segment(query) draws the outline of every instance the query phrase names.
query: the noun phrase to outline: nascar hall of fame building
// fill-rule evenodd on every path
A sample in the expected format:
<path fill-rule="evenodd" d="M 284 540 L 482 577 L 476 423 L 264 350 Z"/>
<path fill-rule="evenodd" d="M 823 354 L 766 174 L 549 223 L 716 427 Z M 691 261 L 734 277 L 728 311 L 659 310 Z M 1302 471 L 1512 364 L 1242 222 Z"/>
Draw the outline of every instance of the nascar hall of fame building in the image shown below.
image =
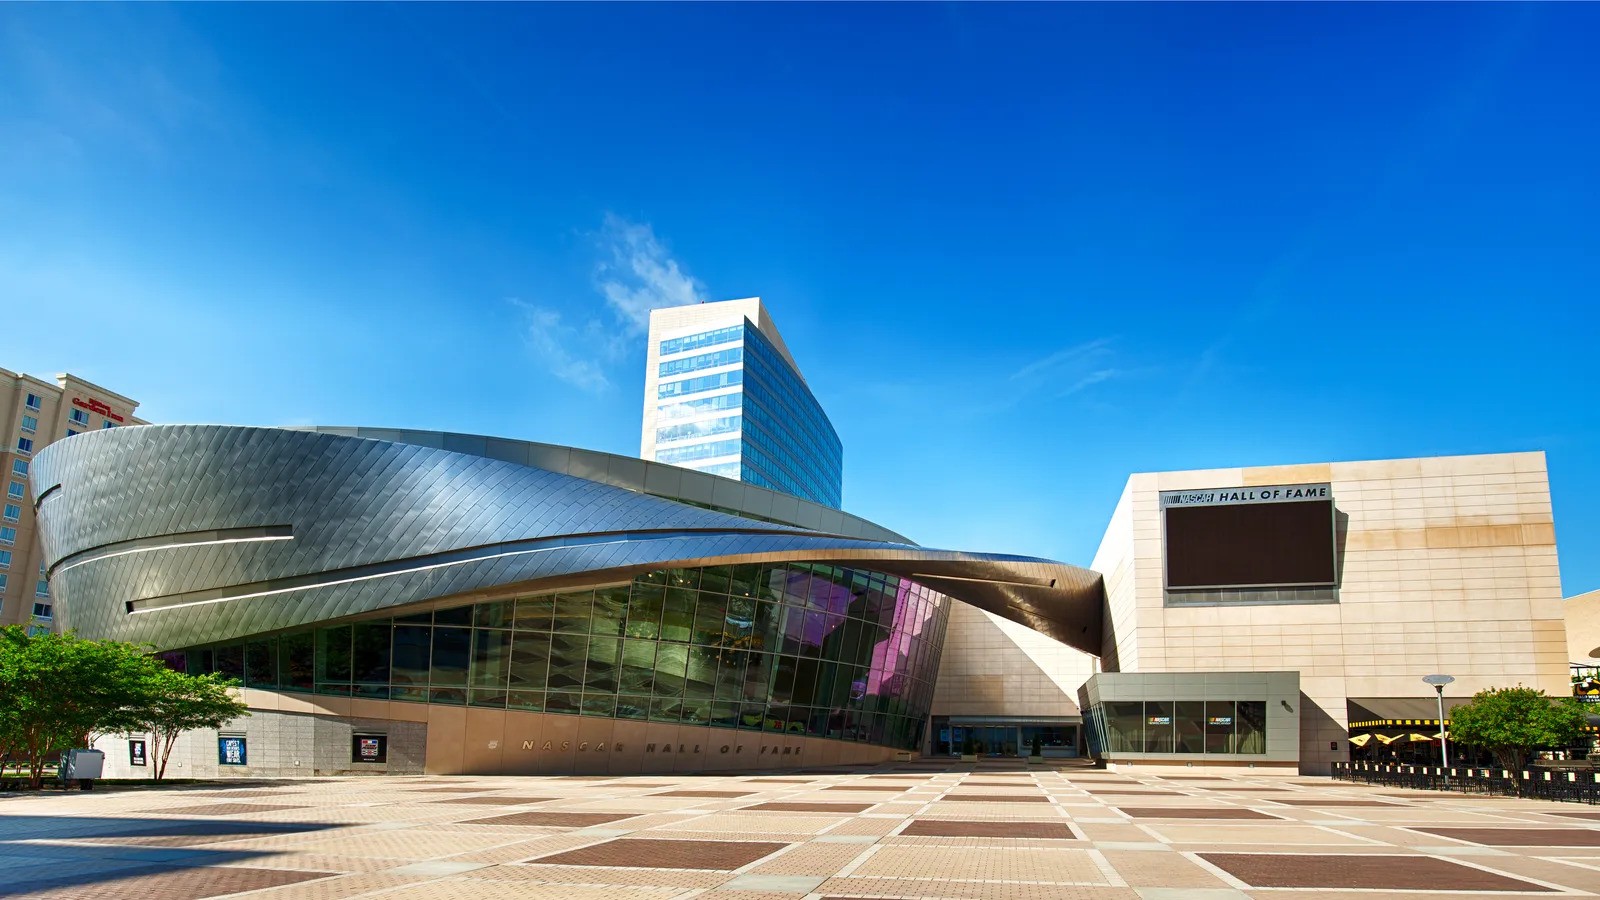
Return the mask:
<path fill-rule="evenodd" d="M 1447 705 L 1485 687 L 1521 683 L 1567 693 L 1567 657 L 1545 457 L 1532 453 L 1137 474 L 1129 478 L 1092 565 L 934 549 L 827 505 L 756 484 L 627 457 L 500 438 L 384 429 L 158 425 L 103 430 L 56 442 L 36 455 L 28 477 L 58 623 L 85 636 L 148 643 L 176 668 L 239 678 L 253 715 L 182 738 L 170 775 L 381 773 L 618 773 L 762 770 L 889 761 L 903 754 L 1093 754 L 1113 766 L 1313 772 L 1437 716 L 1423 674 L 1454 674 Z M 108 777 L 142 773 L 146 734 L 103 737 Z"/>

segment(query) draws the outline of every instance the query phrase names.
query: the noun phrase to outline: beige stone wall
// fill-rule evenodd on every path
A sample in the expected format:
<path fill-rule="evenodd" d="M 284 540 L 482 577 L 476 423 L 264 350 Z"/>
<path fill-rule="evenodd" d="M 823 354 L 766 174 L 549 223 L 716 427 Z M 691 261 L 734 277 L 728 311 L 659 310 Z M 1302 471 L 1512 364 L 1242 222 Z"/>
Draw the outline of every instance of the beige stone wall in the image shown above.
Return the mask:
<path fill-rule="evenodd" d="M 1302 710 L 1302 769 L 1324 772 L 1331 760 L 1346 759 L 1346 698 L 1424 697 L 1421 676 L 1440 671 L 1457 677 L 1450 694 L 1463 697 L 1483 688 L 1521 683 L 1563 695 L 1568 689 L 1566 641 L 1548 479 L 1543 452 L 1140 474 L 1129 479 L 1132 514 L 1132 560 L 1111 554 L 1095 563 L 1106 574 L 1131 568 L 1134 589 L 1110 592 L 1122 671 L 1297 670 L 1311 708 Z M 1159 491 L 1234 487 L 1330 481 L 1337 510 L 1346 517 L 1338 604 L 1167 608 L 1164 602 Z"/>
<path fill-rule="evenodd" d="M 941 659 L 932 708 L 932 715 L 989 715 L 1057 717 L 1078 715 L 1077 690 L 1096 670 L 1096 658 L 1021 626 L 958 601 L 953 604 Z"/>
<path fill-rule="evenodd" d="M 1102 643 L 1104 653 L 1103 666 L 1106 671 L 1135 671 L 1139 667 L 1136 589 L 1136 568 L 1135 525 L 1133 513 L 1133 480 L 1129 481 L 1120 497 L 1090 568 L 1102 574 L 1107 596 L 1107 606 Z"/>
<path fill-rule="evenodd" d="M 1600 589 L 1569 598 L 1563 604 L 1563 609 L 1569 662 L 1587 665 L 1600 665 Z"/>
<path fill-rule="evenodd" d="M 242 696 L 252 709 L 359 721 L 371 727 L 372 723 L 420 723 L 426 725 L 425 771 L 430 774 L 624 774 L 794 769 L 849 764 L 871 764 L 895 759 L 896 751 L 885 747 L 787 734 L 605 718 L 245 690 Z M 236 730 L 250 738 L 251 769 L 257 773 L 280 768 L 291 762 L 271 757 L 277 744 L 250 736 L 251 716 L 236 722 Z M 314 750 L 348 758 L 348 731 L 334 731 L 330 748 L 299 748 L 297 753 L 311 759 Z M 196 744 L 196 765 L 217 752 L 214 732 Z"/>

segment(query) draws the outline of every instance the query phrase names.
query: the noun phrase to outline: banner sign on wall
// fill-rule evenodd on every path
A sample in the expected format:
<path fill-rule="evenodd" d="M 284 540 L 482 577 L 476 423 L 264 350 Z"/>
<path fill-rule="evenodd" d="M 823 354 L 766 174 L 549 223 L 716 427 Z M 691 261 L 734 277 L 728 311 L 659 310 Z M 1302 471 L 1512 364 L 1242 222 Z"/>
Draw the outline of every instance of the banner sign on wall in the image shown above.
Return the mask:
<path fill-rule="evenodd" d="M 383 735 L 355 735 L 353 738 L 352 761 L 359 763 L 386 763 L 386 751 L 387 737 Z"/>
<path fill-rule="evenodd" d="M 224 736 L 218 738 L 218 765 L 237 766 L 247 766 L 247 747 L 246 738 L 239 736 Z"/>
<path fill-rule="evenodd" d="M 146 741 L 142 739 L 132 739 L 128 740 L 129 760 L 131 766 L 146 766 Z"/>

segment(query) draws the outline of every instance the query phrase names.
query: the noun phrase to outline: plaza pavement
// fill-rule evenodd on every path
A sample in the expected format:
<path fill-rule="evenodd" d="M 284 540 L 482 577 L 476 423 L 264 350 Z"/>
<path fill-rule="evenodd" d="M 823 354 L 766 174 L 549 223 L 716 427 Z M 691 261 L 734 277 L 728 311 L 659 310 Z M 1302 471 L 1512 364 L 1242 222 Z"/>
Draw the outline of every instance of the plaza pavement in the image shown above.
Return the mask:
<path fill-rule="evenodd" d="M 1569 804 L 1391 790 L 1311 778 L 1121 774 L 1086 769 L 929 761 L 857 770 L 774 775 L 583 777 L 371 777 L 0 796 L 0 897 L 168 900 L 228 896 L 299 898 L 637 900 L 801 900 L 805 898 L 1125 898 L 1201 900 L 1272 898 L 1594 896 L 1600 893 L 1600 810 Z"/>

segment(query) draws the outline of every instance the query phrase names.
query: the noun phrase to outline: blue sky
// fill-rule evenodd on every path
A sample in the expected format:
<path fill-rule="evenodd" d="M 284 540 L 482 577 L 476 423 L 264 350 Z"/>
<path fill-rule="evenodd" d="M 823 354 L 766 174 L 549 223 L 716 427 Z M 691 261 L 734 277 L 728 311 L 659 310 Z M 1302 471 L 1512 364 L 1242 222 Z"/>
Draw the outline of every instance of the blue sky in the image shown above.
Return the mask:
<path fill-rule="evenodd" d="M 0 302 L 30 311 L 24 333 L 3 335 L 3 366 L 43 375 L 67 369 L 143 400 L 145 416 L 163 422 L 386 424 L 506 435 L 636 454 L 644 359 L 641 309 L 703 298 L 764 296 L 846 445 L 845 507 L 936 546 L 1035 554 L 1087 565 L 1129 471 L 1537 449 L 1548 451 L 1566 594 L 1600 588 L 1600 418 L 1595 408 L 1600 189 L 1600 7 L 1579 4 L 1117 5 L 8 5 L 0 8 Z"/>

